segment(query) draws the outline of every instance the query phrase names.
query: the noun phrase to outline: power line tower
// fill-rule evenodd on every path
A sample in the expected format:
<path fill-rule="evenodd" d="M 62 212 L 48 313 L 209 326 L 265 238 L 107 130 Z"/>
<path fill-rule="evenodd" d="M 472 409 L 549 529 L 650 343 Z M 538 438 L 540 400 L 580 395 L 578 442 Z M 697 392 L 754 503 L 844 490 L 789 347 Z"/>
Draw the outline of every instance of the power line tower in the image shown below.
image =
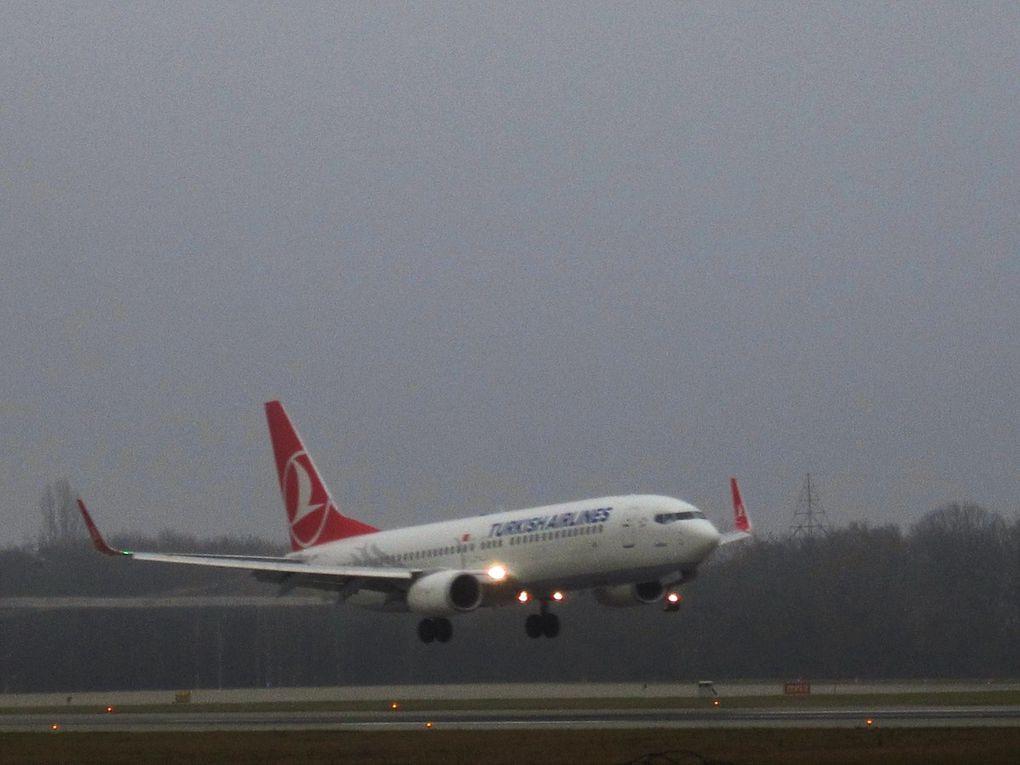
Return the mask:
<path fill-rule="evenodd" d="M 812 475 L 808 472 L 798 497 L 796 509 L 790 528 L 792 538 L 802 537 L 809 538 L 823 536 L 829 532 L 830 525 L 815 484 L 812 481 Z"/>

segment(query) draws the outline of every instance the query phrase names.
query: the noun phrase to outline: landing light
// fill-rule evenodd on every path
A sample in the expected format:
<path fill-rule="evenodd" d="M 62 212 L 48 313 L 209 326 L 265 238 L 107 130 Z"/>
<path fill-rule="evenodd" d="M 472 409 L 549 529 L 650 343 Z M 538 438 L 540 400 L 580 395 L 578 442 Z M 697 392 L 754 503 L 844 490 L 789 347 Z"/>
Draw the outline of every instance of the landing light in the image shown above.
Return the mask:
<path fill-rule="evenodd" d="M 391 702 L 389 706 L 390 709 L 395 711 L 395 710 L 399 709 L 399 703 L 395 702 Z"/>
<path fill-rule="evenodd" d="M 60 726 L 58 723 L 54 723 L 50 725 L 50 730 L 54 732 L 58 732 L 60 730 Z"/>
<path fill-rule="evenodd" d="M 530 594 L 527 591 L 523 590 L 516 596 L 518 601 L 523 604 L 529 602 L 530 598 Z"/>
<path fill-rule="evenodd" d="M 557 591 L 552 594 L 552 599 L 558 602 L 564 600 L 565 595 L 561 591 Z"/>
<path fill-rule="evenodd" d="M 112 705 L 107 705 L 105 709 L 106 713 L 114 713 L 116 708 Z"/>
<path fill-rule="evenodd" d="M 678 604 L 682 599 L 680 594 L 676 592 L 670 592 L 666 597 L 667 602 L 671 604 Z"/>
<path fill-rule="evenodd" d="M 507 575 L 507 571 L 505 567 L 499 564 L 497 564 L 490 567 L 487 572 L 488 576 L 494 581 L 498 582 L 504 580 Z"/>

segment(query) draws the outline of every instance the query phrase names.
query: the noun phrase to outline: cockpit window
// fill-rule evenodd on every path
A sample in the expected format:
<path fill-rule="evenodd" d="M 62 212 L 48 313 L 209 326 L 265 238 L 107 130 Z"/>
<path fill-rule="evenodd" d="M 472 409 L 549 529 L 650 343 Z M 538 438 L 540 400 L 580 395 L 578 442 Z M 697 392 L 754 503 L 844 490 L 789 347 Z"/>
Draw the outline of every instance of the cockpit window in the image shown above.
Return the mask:
<path fill-rule="evenodd" d="M 655 522 L 661 524 L 669 524 L 677 521 L 695 519 L 705 519 L 704 513 L 700 511 L 681 511 L 683 512 L 664 513 L 656 514 L 654 518 Z"/>

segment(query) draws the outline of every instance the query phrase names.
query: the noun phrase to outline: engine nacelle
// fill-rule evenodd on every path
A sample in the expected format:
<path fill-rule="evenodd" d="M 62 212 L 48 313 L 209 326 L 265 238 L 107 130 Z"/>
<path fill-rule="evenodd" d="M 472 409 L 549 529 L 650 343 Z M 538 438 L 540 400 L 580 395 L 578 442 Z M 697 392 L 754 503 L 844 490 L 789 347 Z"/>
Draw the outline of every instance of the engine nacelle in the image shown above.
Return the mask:
<path fill-rule="evenodd" d="M 596 588 L 594 592 L 597 601 L 604 606 L 619 608 L 650 604 L 658 602 L 663 597 L 664 587 L 658 580 L 649 582 Z"/>
<path fill-rule="evenodd" d="M 411 611 L 425 616 L 436 617 L 445 616 L 460 612 L 472 611 L 480 605 L 482 598 L 482 588 L 478 579 L 472 574 L 461 571 L 450 570 L 437 572 L 421 577 L 412 584 L 407 593 L 407 605 Z"/>

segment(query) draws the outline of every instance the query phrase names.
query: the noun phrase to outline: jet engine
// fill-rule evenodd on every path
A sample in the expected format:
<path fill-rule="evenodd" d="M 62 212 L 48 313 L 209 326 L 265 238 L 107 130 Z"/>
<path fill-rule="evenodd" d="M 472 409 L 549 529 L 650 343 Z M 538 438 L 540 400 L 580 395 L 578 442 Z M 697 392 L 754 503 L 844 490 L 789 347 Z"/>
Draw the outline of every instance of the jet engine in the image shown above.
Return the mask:
<path fill-rule="evenodd" d="M 660 581 L 655 580 L 650 582 L 602 587 L 596 588 L 594 592 L 597 601 L 604 606 L 619 608 L 650 604 L 658 602 L 663 596 L 664 588 Z"/>
<path fill-rule="evenodd" d="M 409 589 L 406 597 L 408 608 L 413 612 L 432 617 L 440 617 L 476 609 L 482 601 L 482 588 L 478 579 L 472 574 L 461 571 L 451 570 L 429 574 L 416 580 Z"/>

